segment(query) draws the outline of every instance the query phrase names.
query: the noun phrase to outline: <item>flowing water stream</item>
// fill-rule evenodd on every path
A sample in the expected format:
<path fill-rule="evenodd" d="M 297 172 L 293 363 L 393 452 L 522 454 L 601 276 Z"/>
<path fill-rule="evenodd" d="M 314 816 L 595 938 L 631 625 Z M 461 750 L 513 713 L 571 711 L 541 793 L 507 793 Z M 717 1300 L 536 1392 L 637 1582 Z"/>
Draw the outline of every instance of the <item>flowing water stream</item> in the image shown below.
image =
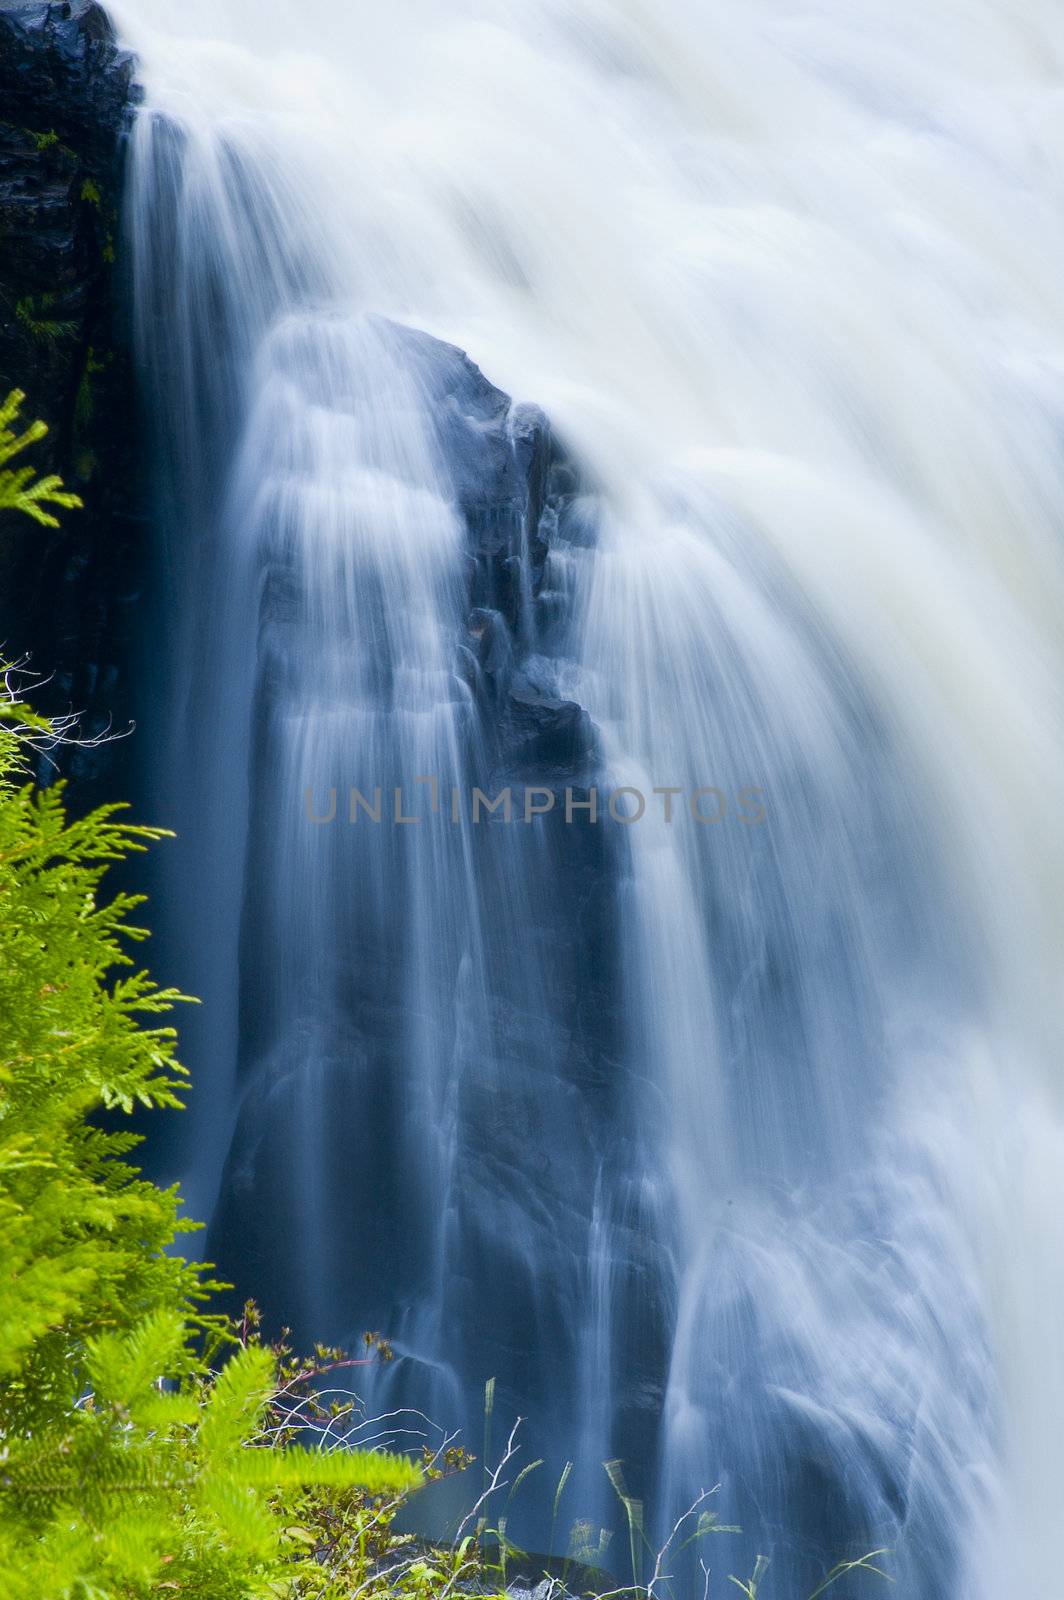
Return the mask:
<path fill-rule="evenodd" d="M 224 1270 L 306 1338 L 345 1339 L 379 1326 L 397 1351 L 371 1398 L 476 1430 L 487 1377 L 552 1475 L 571 1457 L 570 1515 L 611 1518 L 602 1461 L 617 1456 L 657 1538 L 703 1487 L 743 1534 L 713 1572 L 770 1554 L 771 1594 L 801 1600 L 834 1558 L 889 1544 L 902 1600 L 1060 1600 L 1055 1553 L 1064 1465 L 1064 1122 L 1059 1075 L 1062 896 L 1061 620 L 1064 615 L 1064 16 L 1050 0 L 744 0 L 397 0 L 388 8 L 328 0 L 132 0 L 112 8 L 146 85 L 129 175 L 138 339 L 157 431 L 166 613 L 152 641 L 170 742 L 152 761 L 158 813 L 180 830 L 163 909 L 180 981 L 206 1000 L 185 1047 L 198 1084 L 179 1172 Z M 471 786 L 514 788 L 515 819 L 469 817 Z M 610 816 L 605 797 L 622 786 L 648 798 L 638 822 Z M 522 820 L 526 784 L 556 796 L 552 811 Z"/>

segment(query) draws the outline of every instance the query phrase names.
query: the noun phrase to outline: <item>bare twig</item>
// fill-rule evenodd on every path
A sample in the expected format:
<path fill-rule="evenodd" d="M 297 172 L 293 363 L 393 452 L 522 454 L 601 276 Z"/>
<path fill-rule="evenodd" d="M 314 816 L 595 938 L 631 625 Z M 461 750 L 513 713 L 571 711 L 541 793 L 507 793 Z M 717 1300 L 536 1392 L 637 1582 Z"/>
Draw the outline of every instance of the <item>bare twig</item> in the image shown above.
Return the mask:
<path fill-rule="evenodd" d="M 705 1501 L 719 1490 L 720 1484 L 709 1490 L 703 1490 L 688 1509 L 678 1518 L 667 1538 L 656 1554 L 654 1570 L 647 1586 L 637 1584 L 616 1589 L 598 1596 L 596 1600 L 622 1600 L 635 1594 L 644 1594 L 647 1600 L 657 1600 L 655 1592 L 657 1585 L 671 1581 L 671 1575 L 662 1570 L 665 1559 L 675 1540 L 683 1528 L 698 1511 Z M 708 1594 L 709 1572 L 704 1563 L 700 1561 L 705 1577 L 705 1592 Z"/>
<path fill-rule="evenodd" d="M 517 1452 L 514 1445 L 514 1440 L 523 1419 L 518 1416 L 511 1430 L 505 1452 L 493 1473 L 484 1491 L 459 1525 L 452 1544 L 452 1549 L 460 1543 L 469 1524 L 474 1523 L 481 1509 L 496 1490 L 507 1485 L 501 1478 L 501 1474 Z"/>

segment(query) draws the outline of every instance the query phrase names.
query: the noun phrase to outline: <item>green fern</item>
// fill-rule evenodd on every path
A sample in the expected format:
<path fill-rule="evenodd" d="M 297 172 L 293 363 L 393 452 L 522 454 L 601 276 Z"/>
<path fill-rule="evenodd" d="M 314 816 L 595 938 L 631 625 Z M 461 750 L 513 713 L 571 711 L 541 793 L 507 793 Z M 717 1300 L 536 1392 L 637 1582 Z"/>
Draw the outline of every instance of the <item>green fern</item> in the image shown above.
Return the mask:
<path fill-rule="evenodd" d="M 53 309 L 59 297 L 51 292 L 36 297 L 27 296 L 17 300 L 15 308 L 17 319 L 32 339 L 40 343 L 53 344 L 77 337 L 78 323 L 73 319 L 58 319 L 43 314 Z"/>
<path fill-rule="evenodd" d="M 44 507 L 51 505 L 63 508 L 79 508 L 83 503 L 77 495 L 65 490 L 60 477 L 53 474 L 38 479 L 35 467 L 27 466 L 11 469 L 5 465 L 24 450 L 44 437 L 49 430 L 43 421 L 33 421 L 18 434 L 19 416 L 25 396 L 21 390 L 12 390 L 0 407 L 0 510 L 10 509 L 24 513 L 46 527 L 59 527 L 58 519 Z"/>

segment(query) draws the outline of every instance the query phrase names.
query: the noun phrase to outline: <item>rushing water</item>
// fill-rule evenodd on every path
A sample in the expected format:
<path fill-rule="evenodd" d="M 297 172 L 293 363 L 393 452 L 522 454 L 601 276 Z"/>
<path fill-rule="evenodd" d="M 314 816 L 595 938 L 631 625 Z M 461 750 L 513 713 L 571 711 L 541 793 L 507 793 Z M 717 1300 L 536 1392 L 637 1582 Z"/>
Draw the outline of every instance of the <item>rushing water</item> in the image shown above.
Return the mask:
<path fill-rule="evenodd" d="M 141 0 L 113 8 L 146 84 L 130 178 L 139 340 L 159 430 L 168 614 L 156 640 L 172 744 L 155 762 L 158 802 L 183 833 L 165 903 L 180 978 L 207 1001 L 186 1046 L 198 1083 L 181 1174 L 224 1268 L 306 1338 L 388 1332 L 398 1353 L 372 1397 L 477 1429 L 484 1379 L 498 1377 L 498 1410 L 527 1416 L 527 1458 L 578 1462 L 562 1516 L 610 1517 L 602 1459 L 618 1456 L 657 1536 L 703 1487 L 743 1538 L 708 1552 L 715 1574 L 771 1554 L 770 1594 L 800 1600 L 834 1558 L 889 1544 L 902 1600 L 1054 1600 L 1064 1442 L 1064 1128 L 1060 1098 L 1062 509 L 1064 505 L 1064 17 L 1051 1 L 715 0 L 400 0 L 386 9 L 330 0 Z M 450 821 L 449 788 L 542 782 L 651 796 L 641 820 Z M 347 820 L 349 786 L 384 789 L 382 822 Z M 711 787 L 724 795 L 720 823 L 694 821 L 686 796 Z M 513 743 L 519 719 L 547 715 L 545 735 Z M 423 821 L 393 821 L 396 784 Z"/>

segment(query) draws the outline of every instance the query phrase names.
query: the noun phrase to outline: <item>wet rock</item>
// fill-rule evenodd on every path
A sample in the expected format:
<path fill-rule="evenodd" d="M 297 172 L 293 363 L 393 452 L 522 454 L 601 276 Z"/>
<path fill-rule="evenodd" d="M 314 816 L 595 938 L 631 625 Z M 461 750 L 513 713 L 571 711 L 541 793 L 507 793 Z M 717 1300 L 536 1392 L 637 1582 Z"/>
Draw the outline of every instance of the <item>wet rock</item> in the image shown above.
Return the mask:
<path fill-rule="evenodd" d="M 547 418 L 538 405 L 512 403 L 510 397 L 491 383 L 464 351 L 417 330 L 388 323 L 391 338 L 402 348 L 408 371 L 420 387 L 433 418 L 442 463 L 468 530 L 472 566 L 470 596 L 472 606 L 501 613 L 510 627 L 519 632 L 528 626 L 527 612 L 541 582 L 548 548 L 540 530 L 556 448 Z"/>
<path fill-rule="evenodd" d="M 508 677 L 513 661 L 512 639 L 504 617 L 498 611 L 476 606 L 469 616 L 467 625 L 471 648 L 475 653 L 480 670 L 491 681 L 493 689 L 498 690 Z"/>
<path fill-rule="evenodd" d="M 85 510 L 65 513 L 60 530 L 48 530 L 7 514 L 0 539 L 0 643 L 8 659 L 30 656 L 32 670 L 51 679 L 34 697 L 43 710 L 84 710 L 83 733 L 128 723 L 132 705 L 129 654 L 144 544 L 132 369 L 116 303 L 116 274 L 121 253 L 120 200 L 125 141 L 136 99 L 132 59 L 118 48 L 103 8 L 89 0 L 49 3 L 0 0 L 0 396 L 17 387 L 26 392 L 25 416 L 45 419 L 51 432 L 28 456 L 40 472 L 57 471 L 84 500 Z M 67 766 L 78 776 L 100 777 L 115 761 L 121 745 L 75 753 Z"/>
<path fill-rule="evenodd" d="M 510 690 L 508 708 L 513 734 L 513 758 L 523 773 L 532 768 L 538 775 L 546 777 L 570 777 L 583 773 L 592 754 L 594 739 L 593 725 L 585 709 L 577 703 L 542 693 L 525 683 Z"/>

